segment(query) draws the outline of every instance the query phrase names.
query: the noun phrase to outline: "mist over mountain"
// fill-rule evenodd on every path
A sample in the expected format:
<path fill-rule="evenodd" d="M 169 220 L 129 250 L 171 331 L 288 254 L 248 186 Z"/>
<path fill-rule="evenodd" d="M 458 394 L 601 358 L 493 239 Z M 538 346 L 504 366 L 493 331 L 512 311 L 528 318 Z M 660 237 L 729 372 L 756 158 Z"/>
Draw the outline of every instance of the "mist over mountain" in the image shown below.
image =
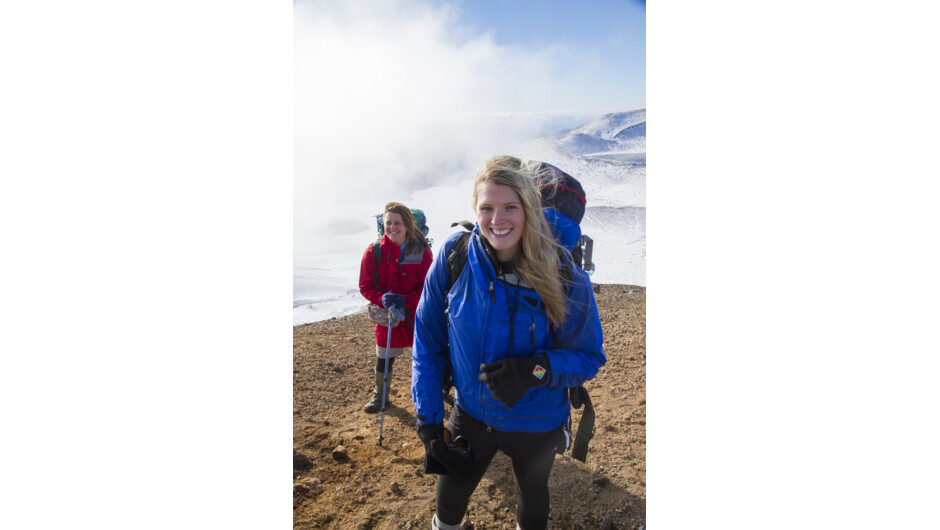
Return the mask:
<path fill-rule="evenodd" d="M 315 190 L 332 200 L 303 208 L 321 216 L 316 222 L 296 223 L 294 253 L 294 325 L 360 312 L 367 304 L 358 289 L 359 265 L 365 248 L 376 239 L 375 215 L 386 201 L 397 200 L 425 212 L 430 229 L 429 238 L 440 243 L 460 227 L 451 227 L 452 222 L 475 217 L 471 202 L 473 177 L 483 160 L 500 153 L 550 163 L 580 180 L 588 202 L 581 225 L 582 233 L 593 239 L 593 282 L 646 286 L 646 216 L 645 109 L 593 117 L 559 113 L 548 115 L 493 115 L 463 120 L 457 135 L 447 135 L 448 128 L 433 129 L 419 139 L 423 150 L 386 154 L 364 163 L 355 157 L 342 157 L 342 182 L 356 185 L 356 193 L 323 194 L 324 182 L 319 180 Z M 397 187 L 396 193 L 366 193 L 381 186 L 383 180 L 392 180 Z"/>

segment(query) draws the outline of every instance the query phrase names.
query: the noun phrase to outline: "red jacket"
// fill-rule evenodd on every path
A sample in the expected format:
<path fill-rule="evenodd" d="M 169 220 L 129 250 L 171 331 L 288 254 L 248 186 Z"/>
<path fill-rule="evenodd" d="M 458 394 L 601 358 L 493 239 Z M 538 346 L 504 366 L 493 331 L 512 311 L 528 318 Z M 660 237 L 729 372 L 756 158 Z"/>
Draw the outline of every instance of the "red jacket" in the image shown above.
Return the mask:
<path fill-rule="evenodd" d="M 415 311 L 421 296 L 425 278 L 432 261 L 432 255 L 429 249 L 425 249 L 422 254 L 410 255 L 402 261 L 400 248 L 385 234 L 380 240 L 381 256 L 378 271 L 379 286 L 375 286 L 373 278 L 376 268 L 375 259 L 373 255 L 373 245 L 369 245 L 363 255 L 360 268 L 359 288 L 362 295 L 371 303 L 382 306 L 381 296 L 389 291 L 406 296 L 406 309 L 408 318 L 392 329 L 391 348 L 400 348 L 413 346 L 413 326 Z M 376 346 L 387 347 L 388 330 L 386 326 L 376 325 Z"/>

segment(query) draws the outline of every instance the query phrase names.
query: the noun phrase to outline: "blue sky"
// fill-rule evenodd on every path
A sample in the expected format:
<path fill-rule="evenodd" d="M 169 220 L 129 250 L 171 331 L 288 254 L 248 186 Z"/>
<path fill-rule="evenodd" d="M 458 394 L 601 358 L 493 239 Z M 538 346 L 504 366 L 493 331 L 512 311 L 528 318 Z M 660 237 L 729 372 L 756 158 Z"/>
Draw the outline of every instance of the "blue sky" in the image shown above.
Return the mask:
<path fill-rule="evenodd" d="M 473 85 L 482 92 L 459 100 L 452 111 L 480 113 L 585 111 L 598 113 L 646 108 L 646 23 L 645 4 L 634 0 L 538 1 L 406 0 L 361 0 L 350 4 L 341 0 L 295 0 L 294 5 L 295 23 L 294 34 L 302 43 L 295 47 L 296 74 L 303 75 L 303 66 L 311 64 L 304 49 L 314 55 L 330 53 L 328 61 L 315 61 L 321 76 L 329 77 L 337 62 L 357 65 L 354 77 L 338 76 L 345 79 L 370 81 L 372 85 L 401 86 L 396 83 L 437 74 L 430 84 L 435 91 L 463 91 Z M 313 33 L 319 33 L 315 43 L 304 47 L 303 40 Z M 465 80 L 465 85 L 454 88 L 446 82 L 451 81 Z M 429 94 L 432 101 L 440 97 L 439 93 Z M 366 70 L 379 76 L 371 80 Z"/>
<path fill-rule="evenodd" d="M 584 45 L 595 43 L 615 45 L 620 41 L 643 47 L 645 35 L 645 3 L 629 0 L 583 0 L 579 1 L 547 0 L 540 1 L 526 0 L 469 0 L 447 1 L 440 0 L 439 4 L 456 6 L 463 20 L 481 29 L 494 31 L 498 42 L 506 44 L 544 45 L 559 41 Z"/>
<path fill-rule="evenodd" d="M 304 226 L 318 226 L 318 222 L 303 217 L 331 218 L 346 194 L 341 181 L 324 177 L 330 175 L 354 176 L 379 202 L 406 181 L 443 182 L 442 167 L 464 176 L 494 153 L 505 152 L 524 140 L 545 132 L 544 115 L 555 121 L 567 119 L 571 128 L 602 114 L 645 108 L 645 6 L 634 1 L 536 2 L 532 1 L 482 2 L 463 0 L 296 0 L 293 5 L 293 80 L 295 219 Z"/>
<path fill-rule="evenodd" d="M 614 103 L 620 101 L 631 109 L 645 107 L 646 25 L 646 13 L 645 2 L 636 0 L 583 0 L 578 2 L 559 0 L 460 0 L 456 1 L 439 1 L 439 5 L 455 7 L 459 20 L 470 32 L 490 33 L 495 43 L 507 46 L 518 46 L 530 50 L 537 50 L 549 47 L 564 47 L 571 51 L 575 61 L 579 55 L 585 60 L 599 61 L 595 81 L 605 95 L 599 101 Z"/>

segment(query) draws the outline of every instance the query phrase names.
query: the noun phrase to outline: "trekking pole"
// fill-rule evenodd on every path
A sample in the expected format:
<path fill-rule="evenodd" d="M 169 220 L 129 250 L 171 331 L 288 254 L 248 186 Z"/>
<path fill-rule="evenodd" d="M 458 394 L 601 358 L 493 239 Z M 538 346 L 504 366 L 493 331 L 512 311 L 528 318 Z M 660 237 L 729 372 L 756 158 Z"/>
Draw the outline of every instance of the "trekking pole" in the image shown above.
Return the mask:
<path fill-rule="evenodd" d="M 386 402 L 386 394 L 388 374 L 389 359 L 391 335 L 392 335 L 392 315 L 389 309 L 389 316 L 388 327 L 389 331 L 387 341 L 386 357 L 384 367 L 383 383 L 380 422 L 380 433 L 378 439 L 378 445 L 382 447 L 384 420 L 384 413 Z"/>

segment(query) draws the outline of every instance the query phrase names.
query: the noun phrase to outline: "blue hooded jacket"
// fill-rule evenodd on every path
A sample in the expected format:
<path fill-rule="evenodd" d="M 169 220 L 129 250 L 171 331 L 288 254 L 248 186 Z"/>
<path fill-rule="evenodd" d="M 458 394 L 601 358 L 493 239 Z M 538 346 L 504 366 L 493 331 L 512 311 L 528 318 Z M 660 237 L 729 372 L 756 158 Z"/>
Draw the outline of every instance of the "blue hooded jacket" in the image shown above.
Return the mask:
<path fill-rule="evenodd" d="M 478 225 L 469 236 L 466 264 L 450 290 L 446 292 L 449 276 L 446 259 L 460 233 L 451 234 L 435 257 L 427 276 L 416 314 L 415 340 L 413 351 L 412 393 L 419 423 L 442 423 L 444 412 L 441 388 L 446 364 L 450 361 L 458 406 L 476 419 L 497 430 L 508 432 L 546 432 L 567 422 L 570 412 L 567 388 L 579 386 L 595 376 L 606 360 L 598 311 L 589 279 L 578 267 L 570 266 L 574 282 L 567 285 L 567 316 L 561 328 L 551 330 L 539 296 L 535 290 L 511 274 L 497 277 L 496 268 L 483 248 Z M 510 357 L 510 336 L 513 357 L 528 358 L 539 352 L 546 353 L 550 367 L 550 378 L 545 385 L 532 388 L 510 409 L 494 399 L 486 385 L 477 379 L 481 365 Z"/>
<path fill-rule="evenodd" d="M 582 235 L 581 229 L 579 224 L 566 215 L 553 208 L 543 208 L 543 213 L 558 243 L 570 252 L 579 241 Z"/>

